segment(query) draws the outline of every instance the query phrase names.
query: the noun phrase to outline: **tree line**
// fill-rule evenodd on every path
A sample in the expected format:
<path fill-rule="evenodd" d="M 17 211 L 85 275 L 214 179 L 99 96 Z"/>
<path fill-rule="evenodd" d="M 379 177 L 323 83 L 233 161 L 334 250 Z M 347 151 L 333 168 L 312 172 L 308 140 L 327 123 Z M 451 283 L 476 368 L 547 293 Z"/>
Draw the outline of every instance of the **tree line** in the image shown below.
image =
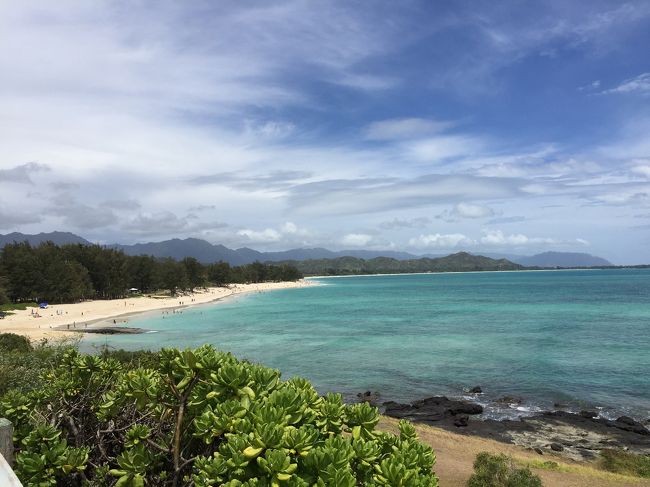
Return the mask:
<path fill-rule="evenodd" d="M 302 278 L 302 274 L 292 265 L 274 265 L 257 262 L 241 266 L 231 266 L 227 263 L 221 262 L 206 265 L 199 262 L 194 257 L 187 257 L 180 261 L 169 258 L 156 258 L 144 255 L 130 257 L 119 250 L 93 245 L 72 244 L 60 246 L 47 242 L 34 246 L 25 242 L 6 245 L 0 252 L 0 304 L 10 301 L 15 303 L 28 301 L 71 302 L 87 299 L 115 299 L 125 297 L 133 287 L 144 293 L 167 289 L 173 296 L 181 291 L 190 291 L 207 285 L 224 286 L 231 283 L 255 283 L 273 281 L 293 281 Z"/>

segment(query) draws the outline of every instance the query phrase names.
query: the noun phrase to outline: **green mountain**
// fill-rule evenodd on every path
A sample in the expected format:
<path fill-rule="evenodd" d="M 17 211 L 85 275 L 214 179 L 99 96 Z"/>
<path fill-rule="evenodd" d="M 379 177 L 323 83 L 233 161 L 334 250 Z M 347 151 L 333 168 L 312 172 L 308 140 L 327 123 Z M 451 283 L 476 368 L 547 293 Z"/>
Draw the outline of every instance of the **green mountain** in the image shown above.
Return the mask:
<path fill-rule="evenodd" d="M 393 258 L 379 257 L 367 260 L 354 257 L 340 257 L 331 259 L 291 260 L 280 262 L 297 267 L 304 275 L 346 275 L 369 274 L 409 273 L 420 272 L 450 272 L 473 271 L 520 270 L 524 267 L 504 259 L 495 259 L 463 252 L 459 253 L 437 258 L 425 258 L 405 260 L 398 260 Z"/>

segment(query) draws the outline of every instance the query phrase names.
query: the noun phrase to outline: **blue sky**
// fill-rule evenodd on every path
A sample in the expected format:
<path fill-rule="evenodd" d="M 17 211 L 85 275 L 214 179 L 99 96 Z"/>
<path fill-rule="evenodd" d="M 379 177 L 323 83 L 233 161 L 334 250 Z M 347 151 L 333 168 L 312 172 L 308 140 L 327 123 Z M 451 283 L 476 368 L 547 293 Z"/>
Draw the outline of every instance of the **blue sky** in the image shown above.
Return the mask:
<path fill-rule="evenodd" d="M 650 48 L 650 3 L 646 1 L 448 2 L 307 2 L 84 2 L 2 2 L 0 15 L 0 233 L 70 230 L 98 242 L 135 242 L 194 236 L 233 247 L 248 246 L 261 250 L 307 247 L 392 249 L 441 254 L 459 251 L 528 254 L 549 250 L 590 252 L 620 263 L 650 262 Z"/>

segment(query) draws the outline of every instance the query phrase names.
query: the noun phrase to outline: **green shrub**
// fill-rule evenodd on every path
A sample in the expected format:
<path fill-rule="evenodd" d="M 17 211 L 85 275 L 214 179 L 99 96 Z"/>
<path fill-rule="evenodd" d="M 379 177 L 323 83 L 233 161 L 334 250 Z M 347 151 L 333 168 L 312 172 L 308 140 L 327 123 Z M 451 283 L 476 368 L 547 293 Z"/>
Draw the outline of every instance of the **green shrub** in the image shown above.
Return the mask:
<path fill-rule="evenodd" d="M 17 310 L 26 310 L 27 308 L 31 308 L 38 307 L 38 303 L 34 302 L 27 302 L 13 303 L 8 301 L 4 303 L 0 303 L 0 311 L 10 312 Z"/>
<path fill-rule="evenodd" d="M 474 472 L 468 482 L 468 487 L 542 487 L 541 479 L 527 468 L 515 468 L 511 458 L 505 455 L 494 455 L 486 452 L 482 452 L 478 454 L 474 463 Z"/>
<path fill-rule="evenodd" d="M 158 366 L 160 359 L 159 353 L 156 351 L 143 350 L 129 351 L 122 349 L 111 350 L 106 347 L 102 347 L 100 351 L 99 356 L 105 359 L 113 359 L 129 367 L 140 367 L 153 368 Z"/>
<path fill-rule="evenodd" d="M 32 346 L 28 338 L 24 336 L 12 333 L 0 333 L 0 351 L 6 352 L 8 351 L 27 352 L 32 350 Z"/>
<path fill-rule="evenodd" d="M 611 472 L 647 478 L 650 478 L 650 456 L 646 455 L 639 455 L 620 450 L 609 449 L 601 451 L 601 459 L 600 463 L 603 469 Z"/>
<path fill-rule="evenodd" d="M 27 392 L 41 388 L 45 381 L 44 372 L 51 369 L 53 365 L 65 352 L 71 348 L 71 343 L 65 341 L 54 343 L 42 341 L 27 350 L 3 351 L 0 347 L 0 397 L 11 389 Z"/>
<path fill-rule="evenodd" d="M 156 355 L 156 367 L 135 367 L 132 362 L 122 363 L 114 358 L 82 355 L 75 350 L 66 350 L 53 367 L 42 372 L 42 387 L 31 392 L 11 391 L 0 398 L 0 415 L 8 417 L 15 425 L 15 442 L 20 448 L 16 460 L 16 472 L 26 485 L 76 485 L 134 487 L 146 485 L 245 486 L 393 486 L 434 487 L 439 484 L 432 471 L 435 457 L 431 449 L 419 443 L 411 424 L 400 422 L 400 436 L 375 431 L 379 412 L 367 404 L 345 405 L 338 393 L 320 397 L 308 381 L 296 377 L 283 382 L 277 370 L 237 360 L 231 355 L 204 346 L 194 350 L 163 349 Z"/>

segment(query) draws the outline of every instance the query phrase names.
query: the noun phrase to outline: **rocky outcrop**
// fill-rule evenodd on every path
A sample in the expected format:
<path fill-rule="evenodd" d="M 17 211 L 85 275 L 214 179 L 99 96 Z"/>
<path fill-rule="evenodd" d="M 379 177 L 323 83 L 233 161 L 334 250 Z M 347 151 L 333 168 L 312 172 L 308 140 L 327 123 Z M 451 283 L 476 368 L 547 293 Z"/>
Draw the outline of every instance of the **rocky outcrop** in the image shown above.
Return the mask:
<path fill-rule="evenodd" d="M 380 396 L 379 392 L 364 391 L 366 392 L 357 394 L 358 402 L 366 402 L 375 407 L 379 406 Z"/>
<path fill-rule="evenodd" d="M 384 414 L 392 417 L 409 419 L 410 420 L 429 424 L 433 424 L 443 421 L 451 422 L 457 426 L 466 426 L 468 423 L 468 415 L 474 415 L 483 413 L 483 406 L 468 401 L 458 400 L 453 400 L 443 396 L 438 396 L 416 401 L 410 404 L 402 404 L 390 401 L 383 404 L 384 408 Z M 464 415 L 464 420 L 456 417 L 460 415 Z"/>
<path fill-rule="evenodd" d="M 576 460 L 587 460 L 596 458 L 602 449 L 623 448 L 636 454 L 650 454 L 650 430 L 643 424 L 626 415 L 613 420 L 598 417 L 598 413 L 593 411 L 582 411 L 576 414 L 564 411 L 551 411 L 515 420 L 498 420 L 478 418 L 475 416 L 483 412 L 483 407 L 470 401 L 449 399 L 441 396 L 432 397 L 406 404 L 387 402 L 383 404 L 384 414 L 397 418 L 403 418 L 443 428 L 464 434 L 481 436 L 526 447 L 541 454 L 553 454 Z M 502 401 L 510 404 L 520 402 L 520 398 L 507 397 Z"/>

